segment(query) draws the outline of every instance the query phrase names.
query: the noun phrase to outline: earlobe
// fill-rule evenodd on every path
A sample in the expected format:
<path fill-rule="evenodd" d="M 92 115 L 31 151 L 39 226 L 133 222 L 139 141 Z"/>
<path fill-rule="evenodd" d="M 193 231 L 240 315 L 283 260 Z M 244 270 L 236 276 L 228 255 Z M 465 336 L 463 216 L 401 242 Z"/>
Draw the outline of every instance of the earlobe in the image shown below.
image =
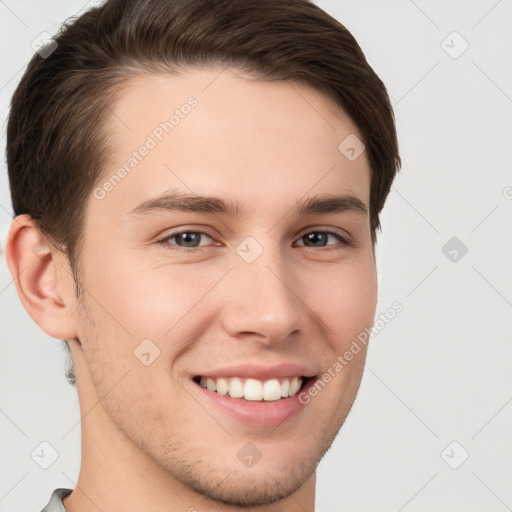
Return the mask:
<path fill-rule="evenodd" d="M 23 214 L 14 218 L 9 231 L 6 243 L 6 260 L 20 299 L 26 311 L 45 333 L 57 339 L 68 340 L 78 337 L 75 323 L 74 306 L 73 280 L 70 274 L 66 270 L 67 258 L 47 243 L 29 215 Z"/>

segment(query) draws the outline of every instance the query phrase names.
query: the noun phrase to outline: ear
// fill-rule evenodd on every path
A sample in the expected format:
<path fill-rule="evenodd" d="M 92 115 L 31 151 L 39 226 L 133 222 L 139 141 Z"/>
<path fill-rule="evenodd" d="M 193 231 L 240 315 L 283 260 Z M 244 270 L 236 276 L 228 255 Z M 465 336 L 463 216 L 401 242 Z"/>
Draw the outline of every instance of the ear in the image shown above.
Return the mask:
<path fill-rule="evenodd" d="M 54 338 L 65 340 L 78 339 L 76 319 L 76 301 L 73 287 L 74 283 L 67 257 L 45 241 L 29 215 L 24 214 L 14 217 L 8 233 L 5 249 L 7 264 L 23 306 L 30 316 L 46 334 Z"/>

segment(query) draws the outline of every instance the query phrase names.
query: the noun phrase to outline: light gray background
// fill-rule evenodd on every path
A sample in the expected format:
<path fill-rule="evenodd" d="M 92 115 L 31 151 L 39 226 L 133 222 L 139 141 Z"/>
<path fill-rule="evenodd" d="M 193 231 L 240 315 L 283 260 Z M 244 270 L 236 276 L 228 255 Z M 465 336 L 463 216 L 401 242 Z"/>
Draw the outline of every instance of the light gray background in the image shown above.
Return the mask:
<path fill-rule="evenodd" d="M 403 165 L 382 215 L 383 231 L 378 240 L 379 296 L 377 312 L 384 312 L 398 299 L 405 309 L 372 340 L 360 392 L 349 417 L 333 447 L 318 468 L 317 511 L 488 511 L 512 510 L 512 371 L 511 319 L 512 315 L 512 167 L 510 159 L 512 128 L 512 0 L 450 1 L 368 1 L 320 0 L 316 3 L 340 20 L 356 37 L 372 66 L 385 82 L 395 107 Z M 80 466 L 80 417 L 76 392 L 65 380 L 62 342 L 46 336 L 23 310 L 3 257 L 0 266 L 0 511 L 41 510 L 55 487 L 74 487 Z M 0 0 L 0 119 L 5 122 L 9 100 L 32 53 L 31 42 L 42 30 L 54 33 L 62 21 L 81 10 L 84 1 L 40 1 Z M 0 229 L 3 241 L 12 213 L 4 161 L 0 173 Z M 31 459 L 31 452 L 45 440 L 57 449 L 60 458 L 45 471 Z M 453 236 L 467 245 L 468 253 L 453 263 L 441 250 Z M 470 45 L 458 58 L 453 58 L 464 42 L 451 32 L 457 31 Z M 3 123 L 0 146 L 5 147 L 5 127 Z M 459 465 L 466 451 L 470 457 L 456 469 L 449 467 Z"/>

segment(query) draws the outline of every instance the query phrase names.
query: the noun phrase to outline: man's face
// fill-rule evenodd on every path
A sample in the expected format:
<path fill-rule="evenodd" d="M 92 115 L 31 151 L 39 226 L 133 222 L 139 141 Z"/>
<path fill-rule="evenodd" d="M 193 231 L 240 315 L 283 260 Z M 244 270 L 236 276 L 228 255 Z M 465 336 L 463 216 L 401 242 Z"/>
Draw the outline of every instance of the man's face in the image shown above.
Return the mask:
<path fill-rule="evenodd" d="M 117 428 L 137 453 L 176 480 L 211 498 L 240 505 L 269 503 L 298 489 L 312 474 L 346 418 L 360 385 L 366 352 L 365 347 L 304 406 L 296 395 L 278 400 L 257 400 L 262 388 L 270 399 L 296 377 L 322 376 L 348 348 L 360 332 L 372 325 L 378 293 L 368 213 L 354 207 L 341 211 L 296 211 L 314 197 L 353 195 L 369 208 L 370 168 L 366 152 L 351 162 L 337 147 L 350 134 L 361 135 L 353 123 L 316 90 L 281 82 L 252 82 L 235 73 L 216 69 L 191 72 L 178 77 L 148 75 L 136 78 L 115 103 L 109 123 L 114 155 L 87 206 L 81 277 L 85 302 L 77 321 L 83 363 L 76 368 L 81 398 L 94 405 L 98 398 L 111 424 L 82 426 L 98 438 Z M 239 206 L 238 214 L 159 208 L 129 213 L 142 203 L 170 191 L 181 194 L 215 197 Z M 221 394 L 199 385 L 203 376 L 219 386 Z M 234 394 L 242 388 L 251 400 L 223 395 L 228 385 Z M 117 453 L 120 465 L 129 451 Z M 171 128 L 163 124 L 175 113 Z M 303 381 L 310 388 L 315 382 L 314 378 Z M 335 233 L 351 241 L 346 245 Z M 104 183 L 117 173 L 110 186 Z"/>

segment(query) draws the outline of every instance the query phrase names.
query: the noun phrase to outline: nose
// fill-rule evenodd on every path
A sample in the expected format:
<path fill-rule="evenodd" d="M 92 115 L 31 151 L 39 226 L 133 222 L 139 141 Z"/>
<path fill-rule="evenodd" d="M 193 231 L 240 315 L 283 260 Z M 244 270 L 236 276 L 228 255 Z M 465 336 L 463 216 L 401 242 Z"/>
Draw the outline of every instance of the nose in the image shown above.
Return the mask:
<path fill-rule="evenodd" d="M 292 273 L 285 263 L 276 253 L 267 250 L 255 261 L 249 264 L 235 254 L 235 260 L 234 267 L 224 284 L 222 312 L 223 328 L 233 337 L 251 337 L 266 345 L 275 344 L 286 339 L 300 328 L 301 318 L 304 318 L 304 300 L 294 285 Z"/>

